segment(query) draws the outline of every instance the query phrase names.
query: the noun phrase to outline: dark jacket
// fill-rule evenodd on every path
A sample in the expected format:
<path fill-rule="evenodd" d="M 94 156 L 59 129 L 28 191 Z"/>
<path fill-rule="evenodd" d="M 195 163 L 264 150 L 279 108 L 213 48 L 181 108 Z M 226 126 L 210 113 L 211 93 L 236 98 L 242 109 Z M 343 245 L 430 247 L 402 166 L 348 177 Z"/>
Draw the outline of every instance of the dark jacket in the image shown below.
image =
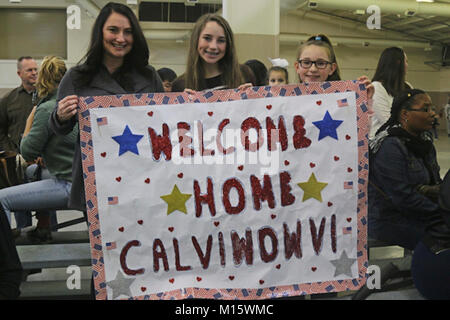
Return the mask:
<path fill-rule="evenodd" d="M 70 69 L 63 78 L 58 89 L 57 102 L 69 95 L 76 95 L 80 97 L 87 96 L 98 96 L 133 93 L 146 93 L 165 92 L 160 79 L 153 67 L 148 66 L 152 76 L 147 78 L 133 69 L 130 75 L 134 82 L 134 90 L 127 92 L 115 81 L 105 67 L 101 67 L 99 72 L 95 75 L 90 84 L 80 87 L 75 84 L 74 80 L 78 75 L 77 67 Z M 75 152 L 72 168 L 72 187 L 69 202 L 69 208 L 86 211 L 85 195 L 80 146 L 80 139 L 78 135 L 78 141 Z M 73 116 L 68 122 L 61 123 L 56 119 L 57 103 L 50 119 L 50 127 L 56 134 L 63 135 L 70 133 L 77 122 L 78 118 Z"/>
<path fill-rule="evenodd" d="M 411 152 L 406 147 L 399 137 L 387 137 L 383 142 L 378 152 L 370 159 L 369 198 L 369 205 L 371 217 L 381 220 L 394 218 L 397 216 L 407 216 L 413 219 L 422 217 L 428 213 L 431 214 L 436 212 L 439 207 L 438 203 L 431 200 L 417 191 L 418 185 L 430 185 L 432 181 L 441 182 L 435 148 L 423 159 L 417 157 Z M 429 166 L 431 173 L 426 169 L 425 162 Z M 377 188 L 381 189 L 384 195 L 380 192 Z"/>
<path fill-rule="evenodd" d="M 12 151 L 19 152 L 20 141 L 25 127 L 26 121 L 33 107 L 32 102 L 32 94 L 25 92 L 27 91 L 21 86 L 14 89 L 3 97 L 0 101 L 0 149 L 7 151 Z"/>

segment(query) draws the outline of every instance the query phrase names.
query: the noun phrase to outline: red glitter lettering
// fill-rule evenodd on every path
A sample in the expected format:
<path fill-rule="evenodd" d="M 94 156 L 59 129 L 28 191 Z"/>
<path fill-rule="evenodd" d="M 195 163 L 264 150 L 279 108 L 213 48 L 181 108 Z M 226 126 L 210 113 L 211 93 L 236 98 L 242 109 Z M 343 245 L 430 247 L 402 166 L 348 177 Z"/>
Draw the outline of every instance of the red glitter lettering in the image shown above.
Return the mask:
<path fill-rule="evenodd" d="M 241 184 L 237 179 L 233 178 L 226 180 L 223 187 L 223 203 L 225 210 L 228 214 L 238 214 L 244 210 L 245 206 L 245 194 L 244 189 Z M 237 190 L 239 198 L 239 201 L 237 205 L 233 207 L 231 204 L 229 196 L 230 196 L 230 194 L 231 188 L 235 188 Z"/>
<path fill-rule="evenodd" d="M 226 149 L 223 146 L 221 142 L 221 137 L 224 127 L 230 123 L 230 121 L 229 119 L 225 119 L 219 124 L 218 129 L 218 133 L 216 137 L 216 139 L 217 149 L 223 154 L 227 154 L 232 153 L 235 151 L 235 147 L 230 147 Z"/>
<path fill-rule="evenodd" d="M 153 245 L 153 250 L 154 272 L 158 272 L 160 267 L 159 266 L 159 259 L 162 259 L 165 271 L 169 271 L 169 268 L 167 254 L 162 241 L 159 239 L 155 239 Z M 159 247 L 159 251 L 157 250 Z"/>
<path fill-rule="evenodd" d="M 337 245 L 336 228 L 336 216 L 334 213 L 331 218 L 331 241 L 332 249 L 333 253 L 336 253 L 337 249 Z"/>
<path fill-rule="evenodd" d="M 292 256 L 294 253 L 297 258 L 302 258 L 301 239 L 301 223 L 298 219 L 297 222 L 297 228 L 295 233 L 294 231 L 291 235 L 288 227 L 286 223 L 283 224 L 284 232 L 285 255 L 285 257 L 288 261 Z"/>
<path fill-rule="evenodd" d="M 199 144 L 199 148 L 201 156 L 212 156 L 215 154 L 214 150 L 209 149 L 205 149 L 204 145 L 203 132 L 203 126 L 201 122 L 202 121 L 198 121 L 197 126 L 198 130 Z"/>
<path fill-rule="evenodd" d="M 263 145 L 264 141 L 264 139 L 262 135 L 261 125 L 257 119 L 253 117 L 251 117 L 244 120 L 241 125 L 241 142 L 244 147 L 246 151 L 250 151 L 253 152 L 258 151 L 261 146 Z M 257 133 L 257 142 L 253 143 L 250 143 L 249 135 L 250 129 L 255 129 Z"/>
<path fill-rule="evenodd" d="M 309 220 L 310 224 L 310 228 L 312 240 L 313 245 L 316 255 L 319 255 L 321 248 L 322 248 L 323 238 L 325 227 L 326 219 L 324 216 L 321 220 L 320 228 L 319 229 L 319 233 L 317 233 L 317 229 L 314 220 L 310 218 Z"/>
<path fill-rule="evenodd" d="M 173 242 L 175 255 L 175 262 L 176 270 L 179 271 L 187 271 L 192 269 L 192 267 L 190 266 L 182 266 L 180 262 L 180 258 L 178 240 L 175 238 L 173 238 Z"/>
<path fill-rule="evenodd" d="M 192 242 L 199 258 L 202 265 L 203 269 L 207 269 L 209 266 L 211 254 L 213 239 L 212 235 L 209 235 L 208 237 L 206 249 L 206 253 L 204 254 L 195 236 L 192 236 Z"/>
<path fill-rule="evenodd" d="M 246 229 L 246 238 L 240 238 L 236 231 L 232 231 L 231 234 L 232 243 L 233 251 L 233 256 L 234 262 L 236 266 L 240 265 L 243 259 L 244 254 L 247 265 L 253 265 L 253 248 L 252 233 L 250 229 Z"/>
<path fill-rule="evenodd" d="M 189 147 L 193 141 L 191 137 L 187 136 L 186 133 L 188 133 L 190 129 L 191 128 L 189 124 L 185 122 L 179 122 L 177 125 L 178 130 L 178 134 L 180 146 L 180 156 L 183 157 L 191 157 L 195 154 L 194 150 Z"/>
<path fill-rule="evenodd" d="M 208 177 L 207 180 L 207 193 L 205 194 L 200 194 L 200 188 L 199 184 L 197 180 L 194 180 L 194 193 L 195 199 L 196 213 L 196 217 L 200 217 L 202 213 L 202 205 L 203 203 L 207 203 L 211 216 L 215 216 L 216 215 L 216 211 L 214 198 L 213 187 L 212 179 Z"/>
<path fill-rule="evenodd" d="M 303 117 L 301 116 L 295 116 L 293 120 L 293 125 L 295 133 L 293 137 L 293 141 L 294 147 L 295 149 L 306 148 L 310 146 L 311 145 L 311 141 L 309 138 L 305 137 L 306 131 L 304 128 L 305 121 Z"/>
<path fill-rule="evenodd" d="M 166 160 L 171 160 L 172 146 L 171 141 L 169 135 L 169 129 L 168 125 L 164 123 L 162 127 L 163 127 L 163 136 L 158 135 L 154 129 L 149 127 L 148 129 L 150 140 L 152 146 L 152 150 L 153 156 L 156 161 L 160 159 L 161 152 L 164 152 Z"/>
<path fill-rule="evenodd" d="M 275 232 L 272 228 L 268 227 L 266 227 L 259 230 L 258 233 L 259 240 L 260 254 L 262 261 L 266 263 L 273 261 L 276 257 L 278 253 L 278 240 L 276 236 Z M 270 239 L 272 244 L 272 250 L 270 254 L 268 253 L 266 248 L 265 245 L 265 238 L 267 235 Z"/>
<path fill-rule="evenodd" d="M 287 206 L 292 205 L 295 201 L 295 196 L 290 192 L 292 189 L 289 183 L 291 181 L 291 177 L 289 173 L 290 172 L 281 172 L 280 175 L 280 182 L 281 202 L 281 206 Z"/>
<path fill-rule="evenodd" d="M 254 206 L 256 210 L 261 210 L 261 201 L 267 201 L 269 208 L 275 208 L 275 200 L 273 192 L 272 187 L 271 179 L 269 175 L 264 175 L 264 186 L 265 187 L 261 188 L 261 184 L 259 179 L 255 176 L 251 174 L 250 179 L 251 183 L 252 191 Z"/>
<path fill-rule="evenodd" d="M 122 250 L 120 254 L 120 262 L 122 269 L 123 270 L 125 274 L 134 276 L 139 274 L 143 274 L 145 270 L 146 269 L 142 268 L 135 270 L 128 268 L 126 261 L 126 257 L 130 248 L 133 247 L 140 247 L 141 243 L 137 240 L 134 240 L 127 243 Z"/>
<path fill-rule="evenodd" d="M 268 150 L 271 151 L 277 150 L 276 142 L 279 142 L 281 145 L 281 150 L 284 151 L 288 148 L 288 140 L 285 122 L 283 117 L 280 116 L 278 123 L 278 130 L 275 126 L 273 120 L 269 117 L 266 118 L 267 139 L 268 145 Z"/>

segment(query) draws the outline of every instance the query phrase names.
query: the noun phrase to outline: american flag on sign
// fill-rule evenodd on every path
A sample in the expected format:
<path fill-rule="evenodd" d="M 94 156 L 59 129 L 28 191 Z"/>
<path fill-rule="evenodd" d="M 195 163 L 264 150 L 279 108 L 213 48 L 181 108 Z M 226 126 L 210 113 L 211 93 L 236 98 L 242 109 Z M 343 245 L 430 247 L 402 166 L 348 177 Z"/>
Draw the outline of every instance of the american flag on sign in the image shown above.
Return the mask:
<path fill-rule="evenodd" d="M 345 181 L 344 184 L 344 189 L 353 189 L 353 181 Z"/>
<path fill-rule="evenodd" d="M 353 233 L 352 232 L 352 227 L 344 227 L 342 230 L 342 232 L 344 235 L 349 234 Z"/>
<path fill-rule="evenodd" d="M 102 118 L 97 118 L 97 123 L 99 126 L 106 125 L 108 124 L 107 117 L 100 117 Z"/>
<path fill-rule="evenodd" d="M 118 197 L 116 196 L 112 197 L 108 197 L 108 203 L 109 205 L 113 205 L 118 204 Z"/>
<path fill-rule="evenodd" d="M 337 101 L 338 107 L 345 107 L 349 105 L 347 99 L 348 98 L 343 98 L 345 99 L 341 99 Z"/>
<path fill-rule="evenodd" d="M 116 249 L 117 245 L 116 247 L 116 242 L 107 242 L 106 245 L 106 249 L 109 250 Z"/>

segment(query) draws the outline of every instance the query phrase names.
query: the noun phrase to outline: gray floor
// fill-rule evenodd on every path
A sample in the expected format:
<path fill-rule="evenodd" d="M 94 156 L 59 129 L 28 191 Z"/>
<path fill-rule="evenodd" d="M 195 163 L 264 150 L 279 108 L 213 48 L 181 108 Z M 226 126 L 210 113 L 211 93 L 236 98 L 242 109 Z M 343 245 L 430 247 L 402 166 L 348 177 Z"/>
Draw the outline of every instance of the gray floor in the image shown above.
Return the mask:
<path fill-rule="evenodd" d="M 369 296 L 367 300 L 421 300 L 423 299 L 419 293 L 412 286 L 404 289 L 391 292 L 386 292 L 376 293 Z M 447 133 L 441 130 L 439 137 L 435 142 L 435 145 L 438 152 L 438 159 L 441 169 L 441 174 L 443 177 L 450 167 L 450 137 L 447 137 Z M 66 280 L 68 276 L 66 269 L 59 268 L 55 269 L 44 269 L 41 273 L 30 275 L 26 281 L 57 281 Z M 371 253 L 374 258 L 378 257 L 381 259 L 397 258 L 403 256 L 403 249 L 396 247 L 390 247 L 377 252 Z M 71 219 L 80 217 L 80 212 L 76 211 L 61 211 L 57 213 L 59 222 L 63 222 Z M 87 228 L 86 224 L 79 224 L 63 229 L 66 231 L 77 231 L 86 230 Z M 82 267 L 81 270 L 82 279 L 86 280 L 90 279 L 91 273 L 90 267 Z M 351 293 L 341 293 L 336 297 L 331 298 L 325 297 L 323 299 L 338 299 L 347 300 L 351 299 Z M 315 297 L 306 297 L 310 299 Z"/>

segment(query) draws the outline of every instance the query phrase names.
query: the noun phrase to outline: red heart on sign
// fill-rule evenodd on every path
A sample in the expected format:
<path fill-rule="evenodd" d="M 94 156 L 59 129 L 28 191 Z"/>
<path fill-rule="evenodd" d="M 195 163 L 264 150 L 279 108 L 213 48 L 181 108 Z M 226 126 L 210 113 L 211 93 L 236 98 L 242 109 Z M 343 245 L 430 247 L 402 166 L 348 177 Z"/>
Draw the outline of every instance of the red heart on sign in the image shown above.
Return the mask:
<path fill-rule="evenodd" d="M 151 183 L 150 182 L 150 178 L 147 178 L 144 182 L 147 184 Z"/>
<path fill-rule="evenodd" d="M 143 220 L 138 220 L 138 222 L 137 220 L 138 224 L 142 225 L 143 224 Z"/>
<path fill-rule="evenodd" d="M 330 207 L 334 204 L 332 202 L 328 202 L 327 206 L 328 204 L 328 207 Z"/>
<path fill-rule="evenodd" d="M 124 227 L 120 227 L 118 230 L 121 232 L 125 231 L 124 230 Z"/>
<path fill-rule="evenodd" d="M 148 289 L 145 287 L 141 287 L 141 291 L 144 292 Z"/>
<path fill-rule="evenodd" d="M 349 223 L 350 222 L 352 221 L 352 217 L 351 219 L 350 217 L 346 219 Z"/>
<path fill-rule="evenodd" d="M 202 278 L 201 277 L 197 277 L 196 279 L 198 282 L 202 281 Z"/>
<path fill-rule="evenodd" d="M 320 106 L 322 103 L 322 101 L 320 100 L 315 102 L 317 103 L 316 104 Z"/>
<path fill-rule="evenodd" d="M 121 181 L 121 177 L 116 177 L 116 181 L 119 182 Z"/>
<path fill-rule="evenodd" d="M 334 156 L 334 160 L 337 161 L 341 159 L 337 156 Z"/>
<path fill-rule="evenodd" d="M 284 163 L 287 167 L 290 163 L 288 160 L 285 160 Z"/>
<path fill-rule="evenodd" d="M 271 218 L 274 219 L 277 217 L 275 214 L 271 214 Z"/>
<path fill-rule="evenodd" d="M 235 277 L 233 276 L 229 276 L 229 278 L 231 281 L 234 280 Z"/>
<path fill-rule="evenodd" d="M 172 278 L 170 279 L 169 280 L 170 283 L 174 283 L 174 278 Z"/>
<path fill-rule="evenodd" d="M 213 114 L 213 112 L 208 112 L 208 115 L 211 117 Z"/>
<path fill-rule="evenodd" d="M 183 179 L 183 173 L 179 173 L 177 176 L 181 179 L 182 177 Z"/>
<path fill-rule="evenodd" d="M 171 232 L 175 231 L 174 230 L 174 227 L 170 227 L 167 229 Z"/>
<path fill-rule="evenodd" d="M 267 105 L 266 107 L 269 111 L 272 107 L 272 105 Z"/>
<path fill-rule="evenodd" d="M 104 152 L 102 153 L 101 154 L 102 157 L 106 157 L 106 152 Z"/>
<path fill-rule="evenodd" d="M 215 221 L 214 224 L 216 227 L 219 226 L 220 222 L 219 221 Z"/>
<path fill-rule="evenodd" d="M 245 166 L 242 165 L 238 166 L 238 170 L 242 171 L 244 167 Z"/>
<path fill-rule="evenodd" d="M 314 273 L 317 269 L 316 267 L 312 267 L 311 269 Z"/>
<path fill-rule="evenodd" d="M 352 168 L 348 167 L 350 168 L 347 168 L 347 171 L 350 173 L 353 171 Z"/>
<path fill-rule="evenodd" d="M 346 135 L 345 138 L 346 140 L 350 140 L 352 138 L 348 135 Z"/>
<path fill-rule="evenodd" d="M 263 280 L 259 280 L 259 282 L 261 285 L 264 284 L 265 281 Z"/>
<path fill-rule="evenodd" d="M 147 113 L 148 115 L 148 116 L 152 117 L 153 115 L 153 111 L 151 111 Z"/>
<path fill-rule="evenodd" d="M 314 168 L 316 166 L 315 163 L 310 162 L 312 163 L 309 164 L 311 168 Z"/>
<path fill-rule="evenodd" d="M 275 268 L 280 269 L 281 268 L 281 264 L 279 264 L 275 266 L 277 267 Z"/>

